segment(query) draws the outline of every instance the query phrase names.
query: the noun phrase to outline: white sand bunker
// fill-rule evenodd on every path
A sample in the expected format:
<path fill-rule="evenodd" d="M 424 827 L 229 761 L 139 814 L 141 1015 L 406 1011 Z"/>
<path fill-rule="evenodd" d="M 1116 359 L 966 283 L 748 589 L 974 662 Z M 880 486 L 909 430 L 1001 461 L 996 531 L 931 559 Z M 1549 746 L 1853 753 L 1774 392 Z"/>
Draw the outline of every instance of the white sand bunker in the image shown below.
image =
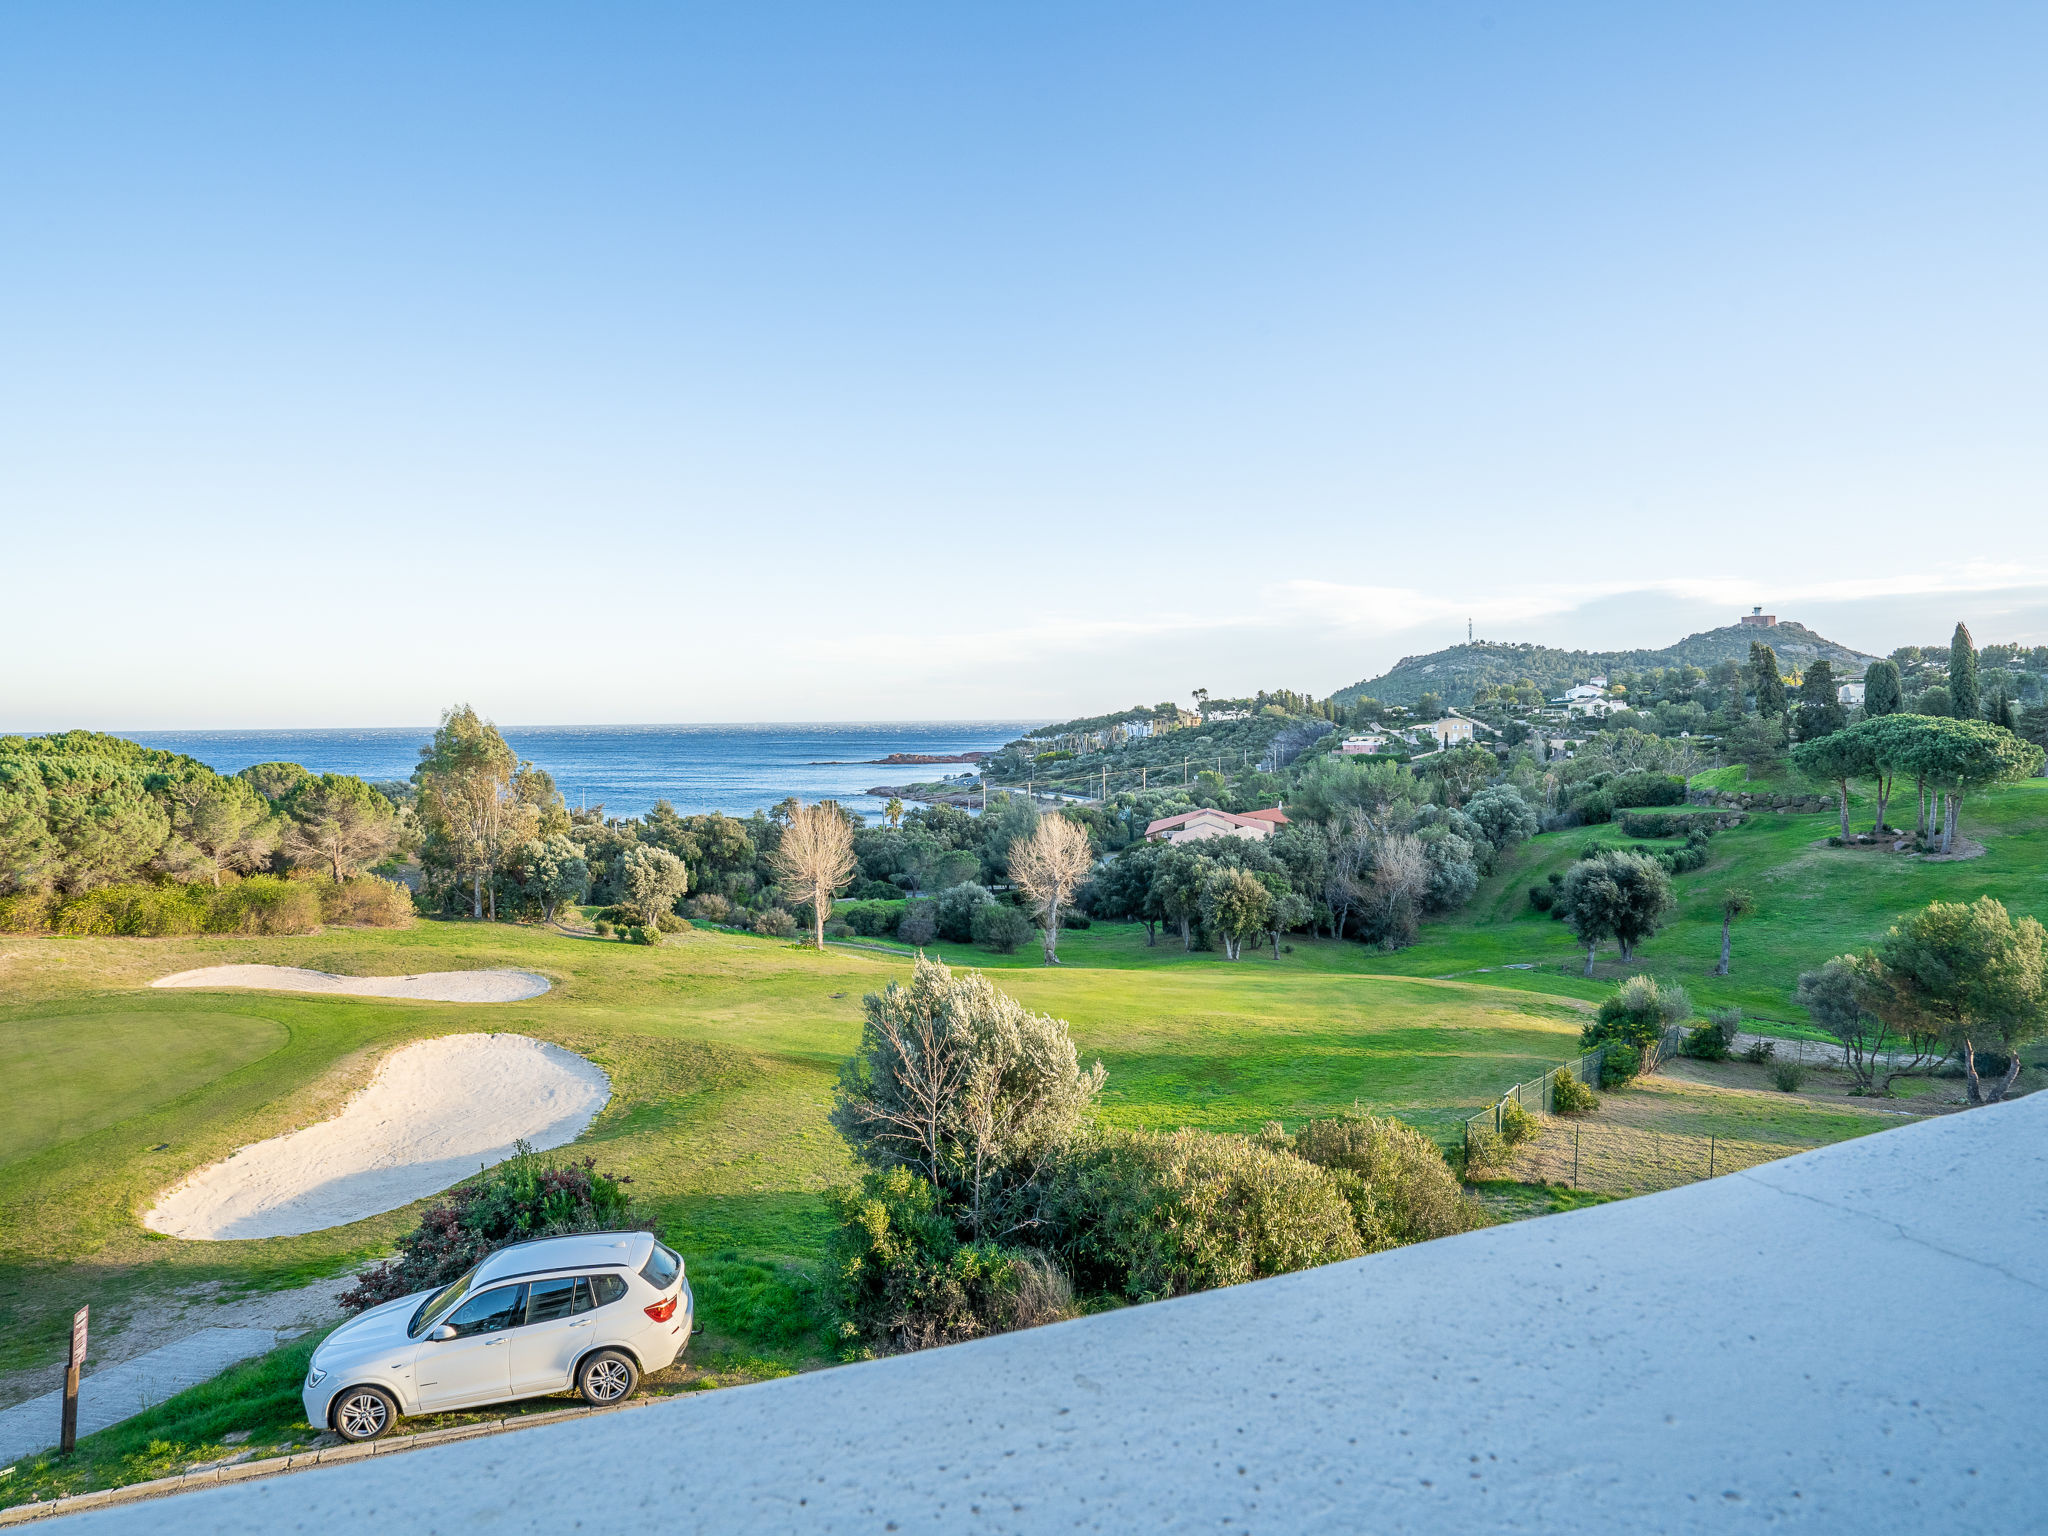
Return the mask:
<path fill-rule="evenodd" d="M 150 983 L 156 987 L 205 988 L 247 988 L 453 1002 L 509 1002 L 532 998 L 550 990 L 550 982 L 536 974 L 512 969 L 487 969 L 379 977 L 340 976 L 309 969 L 259 964 L 212 966 L 165 976 Z"/>
<path fill-rule="evenodd" d="M 187 1239 L 245 1239 L 301 1234 L 361 1220 L 446 1189 L 482 1166 L 504 1161 L 521 1139 L 542 1150 L 574 1141 L 606 1103 L 611 1089 L 606 1073 L 573 1052 L 519 1035 L 471 1033 L 404 1045 L 384 1062 L 370 1084 L 330 1120 L 240 1149 L 165 1193 L 143 1221 L 150 1229 Z"/>

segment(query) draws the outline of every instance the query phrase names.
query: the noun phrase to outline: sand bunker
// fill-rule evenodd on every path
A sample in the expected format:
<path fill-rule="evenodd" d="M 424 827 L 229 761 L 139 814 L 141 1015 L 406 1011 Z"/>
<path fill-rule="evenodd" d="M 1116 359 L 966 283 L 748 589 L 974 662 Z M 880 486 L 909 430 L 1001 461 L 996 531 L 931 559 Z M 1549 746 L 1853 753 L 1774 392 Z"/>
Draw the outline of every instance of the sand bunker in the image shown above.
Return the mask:
<path fill-rule="evenodd" d="M 456 1002 L 511 1002 L 538 996 L 550 990 L 550 983 L 540 975 L 506 968 L 380 977 L 341 976 L 302 968 L 257 964 L 212 966 L 165 976 L 150 983 L 154 987 L 245 988 Z"/>
<path fill-rule="evenodd" d="M 165 1193 L 143 1219 L 150 1229 L 187 1239 L 240 1239 L 302 1234 L 363 1219 L 446 1189 L 477 1169 L 507 1159 L 521 1139 L 542 1150 L 576 1139 L 610 1098 L 607 1074 L 573 1052 L 516 1034 L 461 1034 L 413 1043 L 397 1050 L 380 1067 L 371 1083 L 330 1120 L 240 1149 Z"/>

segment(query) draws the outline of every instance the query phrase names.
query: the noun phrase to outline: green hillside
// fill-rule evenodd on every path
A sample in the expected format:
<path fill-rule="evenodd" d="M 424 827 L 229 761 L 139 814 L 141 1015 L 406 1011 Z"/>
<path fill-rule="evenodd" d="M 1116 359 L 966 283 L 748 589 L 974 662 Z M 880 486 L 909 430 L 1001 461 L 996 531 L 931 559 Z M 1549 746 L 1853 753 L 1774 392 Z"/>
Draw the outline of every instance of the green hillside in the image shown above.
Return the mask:
<path fill-rule="evenodd" d="M 1513 684 L 1526 677 L 1551 695 L 1597 674 L 1691 665 L 1705 669 L 1725 660 L 1746 661 L 1752 640 L 1762 639 L 1774 647 L 1786 672 L 1795 672 L 1819 657 L 1854 676 L 1876 658 L 1835 643 L 1795 622 L 1785 622 L 1765 630 L 1734 624 L 1692 635 L 1666 648 L 1616 651 L 1565 650 L 1529 644 L 1475 642 L 1401 660 L 1385 674 L 1358 682 L 1333 694 L 1333 701 L 1346 705 L 1367 694 L 1386 703 L 1413 704 L 1425 691 L 1450 704 L 1469 704 L 1477 686 Z"/>

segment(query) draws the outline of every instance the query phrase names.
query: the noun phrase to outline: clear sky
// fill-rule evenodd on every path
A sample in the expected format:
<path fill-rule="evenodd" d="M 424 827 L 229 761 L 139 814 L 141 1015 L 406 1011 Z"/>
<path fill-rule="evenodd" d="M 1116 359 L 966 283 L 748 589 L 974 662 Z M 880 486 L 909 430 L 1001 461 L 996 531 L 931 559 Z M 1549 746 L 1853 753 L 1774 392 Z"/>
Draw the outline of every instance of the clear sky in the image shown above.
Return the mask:
<path fill-rule="evenodd" d="M 1048 716 L 1283 684 L 1321 694 L 1462 637 L 1655 646 L 1759 604 L 1869 650 L 1942 640 L 1960 616 L 1980 639 L 2048 640 L 2048 8 L 2037 4 L 749 4 L 23 4 L 0 10 L 0 581 L 8 616 L 0 728 L 401 724 L 465 699 L 506 723 Z"/>

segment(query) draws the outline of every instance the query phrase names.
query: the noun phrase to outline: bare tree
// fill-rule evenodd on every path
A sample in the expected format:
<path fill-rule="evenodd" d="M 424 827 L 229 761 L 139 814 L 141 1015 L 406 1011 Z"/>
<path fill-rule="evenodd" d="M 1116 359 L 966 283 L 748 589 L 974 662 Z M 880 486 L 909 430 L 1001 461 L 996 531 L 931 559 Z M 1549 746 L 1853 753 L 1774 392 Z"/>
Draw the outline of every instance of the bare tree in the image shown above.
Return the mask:
<path fill-rule="evenodd" d="M 1045 965 L 1059 965 L 1056 952 L 1061 911 L 1091 871 L 1093 863 L 1087 831 L 1064 815 L 1056 814 L 1042 818 L 1031 837 L 1013 846 L 1009 861 L 1011 875 L 1039 914 Z"/>
<path fill-rule="evenodd" d="M 835 802 L 827 800 L 813 805 L 795 805 L 771 861 L 783 883 L 810 901 L 814 912 L 814 944 L 822 951 L 824 924 L 830 912 L 834 892 L 853 872 L 857 864 L 852 850 L 853 826 Z"/>

